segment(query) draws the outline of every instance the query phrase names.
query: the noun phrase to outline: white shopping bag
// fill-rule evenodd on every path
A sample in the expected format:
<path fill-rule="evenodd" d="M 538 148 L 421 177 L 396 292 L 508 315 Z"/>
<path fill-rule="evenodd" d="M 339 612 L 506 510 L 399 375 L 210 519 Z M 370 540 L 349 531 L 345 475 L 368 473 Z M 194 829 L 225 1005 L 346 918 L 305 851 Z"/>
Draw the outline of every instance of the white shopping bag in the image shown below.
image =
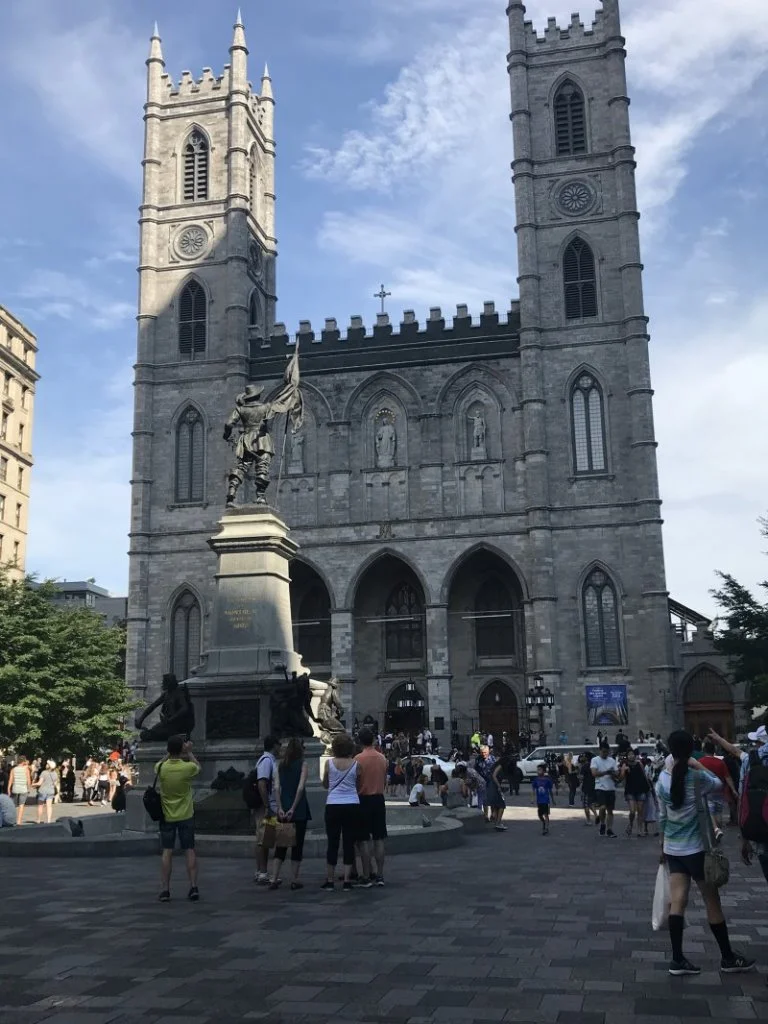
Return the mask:
<path fill-rule="evenodd" d="M 665 927 L 668 920 L 670 908 L 670 896 L 669 873 L 666 864 L 661 864 L 657 872 L 652 911 L 652 926 L 654 931 L 659 931 Z"/>

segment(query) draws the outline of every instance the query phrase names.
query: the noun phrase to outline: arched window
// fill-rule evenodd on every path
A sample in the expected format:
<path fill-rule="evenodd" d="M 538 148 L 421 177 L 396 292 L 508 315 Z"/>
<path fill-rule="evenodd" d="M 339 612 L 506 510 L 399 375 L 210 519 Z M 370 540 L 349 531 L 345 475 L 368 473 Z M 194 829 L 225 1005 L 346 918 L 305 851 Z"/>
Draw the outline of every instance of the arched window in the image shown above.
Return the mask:
<path fill-rule="evenodd" d="M 391 593 L 385 605 L 385 639 L 386 657 L 388 661 L 422 661 L 424 654 L 424 628 L 422 603 L 414 587 L 407 583 L 401 583 Z"/>
<path fill-rule="evenodd" d="M 250 208 L 253 217 L 257 216 L 257 201 L 258 173 L 255 145 L 252 149 L 249 160 L 249 186 Z"/>
<path fill-rule="evenodd" d="M 205 291 L 198 281 L 190 280 L 180 294 L 178 323 L 179 337 L 179 352 L 181 356 L 191 359 L 205 353 L 207 342 L 207 300 Z"/>
<path fill-rule="evenodd" d="M 585 373 L 580 375 L 574 384 L 571 393 L 572 436 L 574 467 L 576 473 L 590 473 L 606 471 L 606 454 L 604 420 L 603 395 L 598 383 L 590 374 Z"/>
<path fill-rule="evenodd" d="M 324 586 L 319 585 L 314 587 L 304 596 L 299 605 L 299 616 L 297 625 L 297 649 L 306 663 L 311 667 L 331 665 L 331 616 L 329 596 Z"/>
<path fill-rule="evenodd" d="M 557 156 L 566 156 L 587 153 L 585 105 L 583 93 L 572 81 L 568 80 L 558 89 L 554 102 L 556 149 Z"/>
<path fill-rule="evenodd" d="M 617 596 L 614 585 L 605 572 L 600 569 L 594 569 L 583 585 L 583 605 L 586 657 L 588 667 L 616 666 L 621 664 L 621 655 Z"/>
<path fill-rule="evenodd" d="M 201 612 L 199 603 L 191 591 L 184 590 L 175 601 L 171 617 L 170 670 L 181 681 L 189 677 L 190 671 L 200 663 L 201 645 Z"/>
<path fill-rule="evenodd" d="M 514 623 L 510 593 L 501 581 L 496 579 L 488 579 L 478 590 L 475 601 L 475 632 L 476 652 L 477 658 L 508 658 L 514 656 L 515 648 Z"/>
<path fill-rule="evenodd" d="M 259 325 L 261 320 L 260 311 L 260 306 L 259 297 L 255 288 L 251 293 L 249 304 L 249 326 L 253 327 Z"/>
<path fill-rule="evenodd" d="M 209 154 L 208 142 L 201 132 L 194 130 L 190 135 L 184 148 L 184 165 L 183 196 L 185 201 L 208 200 Z"/>
<path fill-rule="evenodd" d="M 203 420 L 197 409 L 191 405 L 180 417 L 176 433 L 175 488 L 175 502 L 180 503 L 199 503 L 203 501 L 204 493 L 204 462 L 205 440 Z"/>
<path fill-rule="evenodd" d="M 566 248 L 563 260 L 563 268 L 565 299 L 565 314 L 567 319 L 579 319 L 598 316 L 595 262 L 593 251 L 581 238 L 575 238 Z"/>

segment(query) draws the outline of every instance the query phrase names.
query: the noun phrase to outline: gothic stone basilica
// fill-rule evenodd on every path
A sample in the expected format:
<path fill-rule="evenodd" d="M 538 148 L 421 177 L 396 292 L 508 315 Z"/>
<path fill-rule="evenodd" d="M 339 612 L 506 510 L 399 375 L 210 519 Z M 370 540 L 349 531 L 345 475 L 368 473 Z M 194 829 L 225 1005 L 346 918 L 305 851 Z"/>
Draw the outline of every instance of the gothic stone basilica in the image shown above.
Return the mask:
<path fill-rule="evenodd" d="M 296 647 L 316 677 L 338 676 L 350 716 L 412 729 L 427 722 L 444 743 L 480 728 L 515 733 L 526 724 L 579 741 L 605 723 L 657 731 L 701 709 L 727 732 L 734 726 L 731 692 L 708 650 L 704 617 L 669 601 L 665 577 L 635 177 L 618 0 L 604 0 L 593 22 L 534 31 L 519 0 L 507 8 L 520 298 L 501 314 L 488 302 L 480 313 L 459 305 L 454 316 L 434 307 L 423 324 L 408 310 L 398 327 L 383 313 L 369 332 L 357 316 L 346 327 L 327 319 L 322 330 L 299 325 L 306 425 L 289 443 L 279 489 L 275 478 L 269 494 L 301 547 L 291 571 Z M 206 543 L 223 511 L 230 451 L 220 434 L 236 394 L 254 379 L 271 391 L 279 382 L 295 337 L 276 321 L 275 104 L 268 70 L 257 93 L 248 82 L 246 39 L 239 18 L 224 75 L 169 79 L 156 32 L 148 62 L 132 502 L 128 679 L 142 695 L 156 692 L 163 671 L 188 676 L 206 647 L 216 562 Z M 553 692 L 554 707 L 531 714 L 524 698 L 536 684 Z"/>

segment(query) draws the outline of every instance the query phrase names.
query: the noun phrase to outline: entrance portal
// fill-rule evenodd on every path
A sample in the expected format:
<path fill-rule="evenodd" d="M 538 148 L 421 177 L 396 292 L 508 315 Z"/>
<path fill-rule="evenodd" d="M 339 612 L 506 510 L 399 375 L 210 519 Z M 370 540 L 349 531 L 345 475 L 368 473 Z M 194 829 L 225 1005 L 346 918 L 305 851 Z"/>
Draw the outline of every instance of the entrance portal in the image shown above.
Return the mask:
<path fill-rule="evenodd" d="M 516 744 L 519 731 L 519 716 L 517 699 L 512 689 L 506 684 L 500 681 L 494 681 L 487 685 L 480 694 L 479 703 L 479 720 L 481 733 L 489 733 L 493 735 L 495 744 L 500 745 L 503 732 L 506 732 L 511 741 Z"/>
<path fill-rule="evenodd" d="M 417 685 L 412 681 L 402 683 L 394 689 L 389 698 L 385 718 L 385 731 L 394 733 L 401 732 L 415 739 L 416 735 L 427 725 L 427 703 Z"/>
<path fill-rule="evenodd" d="M 735 730 L 733 698 L 731 688 L 723 676 L 708 666 L 703 666 L 694 671 L 684 688 L 683 693 L 685 724 L 687 730 L 703 739 L 711 728 L 727 739 L 733 739 Z"/>

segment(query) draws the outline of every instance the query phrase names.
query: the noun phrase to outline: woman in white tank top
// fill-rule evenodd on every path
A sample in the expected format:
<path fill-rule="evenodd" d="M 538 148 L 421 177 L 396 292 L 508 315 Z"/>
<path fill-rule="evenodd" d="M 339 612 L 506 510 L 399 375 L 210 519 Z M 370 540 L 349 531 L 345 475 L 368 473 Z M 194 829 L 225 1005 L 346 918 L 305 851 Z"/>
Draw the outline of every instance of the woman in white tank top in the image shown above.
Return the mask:
<path fill-rule="evenodd" d="M 325 823 L 327 839 L 327 879 L 322 888 L 333 891 L 335 870 L 338 860 L 339 843 L 342 841 L 344 873 L 343 889 L 351 892 L 350 874 L 355 861 L 355 845 L 360 835 L 359 804 L 358 790 L 359 784 L 358 765 L 354 759 L 355 751 L 354 741 L 347 734 L 335 737 L 332 744 L 332 756 L 326 763 L 323 776 L 323 786 L 329 790 L 325 812 Z"/>

